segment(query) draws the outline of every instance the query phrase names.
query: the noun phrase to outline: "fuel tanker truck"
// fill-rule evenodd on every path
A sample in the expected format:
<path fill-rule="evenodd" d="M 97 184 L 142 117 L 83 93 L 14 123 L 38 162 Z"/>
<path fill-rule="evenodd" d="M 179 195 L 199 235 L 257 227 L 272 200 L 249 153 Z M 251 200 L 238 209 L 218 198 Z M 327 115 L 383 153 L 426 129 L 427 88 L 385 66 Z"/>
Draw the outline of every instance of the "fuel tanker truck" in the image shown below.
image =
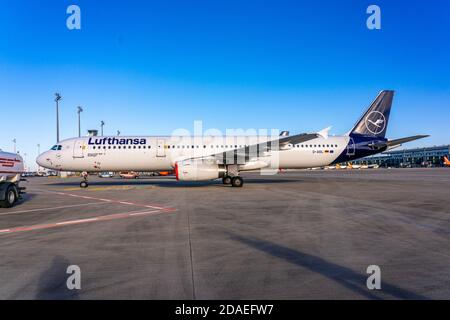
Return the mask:
<path fill-rule="evenodd" d="M 26 189 L 19 186 L 21 179 L 21 173 L 23 173 L 24 169 L 23 159 L 20 155 L 13 153 L 4 152 L 0 150 L 0 207 L 4 207 L 8 208 L 13 206 L 18 200 L 21 196 L 22 191 Z"/>

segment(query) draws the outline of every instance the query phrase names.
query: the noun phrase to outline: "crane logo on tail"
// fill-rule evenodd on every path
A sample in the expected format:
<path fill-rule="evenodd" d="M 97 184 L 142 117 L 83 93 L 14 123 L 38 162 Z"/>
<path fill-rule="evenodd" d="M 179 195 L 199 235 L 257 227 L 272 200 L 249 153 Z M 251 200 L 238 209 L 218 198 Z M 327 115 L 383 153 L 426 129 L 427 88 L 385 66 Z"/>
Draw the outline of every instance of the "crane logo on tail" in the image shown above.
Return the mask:
<path fill-rule="evenodd" d="M 373 111 L 369 113 L 365 119 L 365 124 L 368 131 L 375 135 L 380 134 L 384 130 L 386 125 L 386 121 L 385 117 L 382 112 L 377 111 Z"/>

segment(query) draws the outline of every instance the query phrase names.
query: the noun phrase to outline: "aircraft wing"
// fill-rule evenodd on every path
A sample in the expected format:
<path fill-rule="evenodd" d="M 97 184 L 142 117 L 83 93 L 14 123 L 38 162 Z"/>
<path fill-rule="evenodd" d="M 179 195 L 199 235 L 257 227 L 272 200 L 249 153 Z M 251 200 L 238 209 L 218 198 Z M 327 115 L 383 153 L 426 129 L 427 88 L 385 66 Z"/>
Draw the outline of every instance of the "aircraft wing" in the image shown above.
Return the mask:
<path fill-rule="evenodd" d="M 190 159 L 213 158 L 224 161 L 229 165 L 229 160 L 233 160 L 235 161 L 230 161 L 235 163 L 236 157 L 242 158 L 244 163 L 249 161 L 250 159 L 261 156 L 264 152 L 271 151 L 284 150 L 288 150 L 287 146 L 290 144 L 296 144 L 308 141 L 316 138 L 322 135 L 323 133 L 322 131 L 318 133 L 305 133 L 289 136 L 280 136 L 276 139 L 264 142 L 230 150 L 211 155 L 206 156 L 194 157 Z M 242 160 L 238 161 L 242 164 Z"/>
<path fill-rule="evenodd" d="M 292 135 L 294 136 L 280 137 L 281 138 L 244 147 L 226 151 L 214 155 L 212 156 L 218 159 L 234 159 L 235 156 L 243 158 L 244 157 L 248 159 L 260 156 L 263 153 L 269 151 L 276 151 L 285 149 L 290 144 L 296 144 L 311 140 L 317 138 L 319 135 L 315 133 L 314 134 L 302 133 L 304 134 Z"/>
<path fill-rule="evenodd" d="M 289 144 L 296 144 L 308 141 L 319 137 L 320 135 L 317 133 L 307 134 L 309 133 L 302 133 L 304 134 L 300 134 L 291 136 L 281 137 L 280 139 L 276 139 L 268 142 L 272 144 L 277 142 L 278 140 L 278 145 L 281 146 L 285 146 Z M 258 144 L 261 145 L 265 143 L 263 143 Z"/>

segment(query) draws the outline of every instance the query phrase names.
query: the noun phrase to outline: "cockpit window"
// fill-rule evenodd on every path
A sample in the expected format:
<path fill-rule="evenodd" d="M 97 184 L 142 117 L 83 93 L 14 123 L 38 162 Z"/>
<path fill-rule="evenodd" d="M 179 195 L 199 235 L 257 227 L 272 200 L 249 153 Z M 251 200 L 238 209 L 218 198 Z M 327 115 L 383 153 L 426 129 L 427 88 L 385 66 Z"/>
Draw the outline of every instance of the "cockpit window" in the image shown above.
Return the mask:
<path fill-rule="evenodd" d="M 52 150 L 56 150 L 54 151 L 58 150 L 62 150 L 62 146 L 60 145 L 55 145 L 50 149 Z"/>

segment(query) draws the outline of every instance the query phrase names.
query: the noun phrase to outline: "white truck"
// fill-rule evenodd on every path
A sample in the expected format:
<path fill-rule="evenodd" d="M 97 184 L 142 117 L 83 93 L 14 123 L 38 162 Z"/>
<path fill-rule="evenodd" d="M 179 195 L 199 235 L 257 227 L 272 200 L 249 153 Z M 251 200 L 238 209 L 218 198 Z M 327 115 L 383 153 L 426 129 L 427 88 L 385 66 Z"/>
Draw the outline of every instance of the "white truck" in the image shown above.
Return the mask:
<path fill-rule="evenodd" d="M 22 157 L 17 154 L 4 152 L 0 151 L 0 207 L 4 207 L 8 208 L 13 206 L 18 200 L 21 196 L 22 191 L 26 189 L 19 186 L 21 179 L 21 175 L 24 171 L 24 166 Z"/>

